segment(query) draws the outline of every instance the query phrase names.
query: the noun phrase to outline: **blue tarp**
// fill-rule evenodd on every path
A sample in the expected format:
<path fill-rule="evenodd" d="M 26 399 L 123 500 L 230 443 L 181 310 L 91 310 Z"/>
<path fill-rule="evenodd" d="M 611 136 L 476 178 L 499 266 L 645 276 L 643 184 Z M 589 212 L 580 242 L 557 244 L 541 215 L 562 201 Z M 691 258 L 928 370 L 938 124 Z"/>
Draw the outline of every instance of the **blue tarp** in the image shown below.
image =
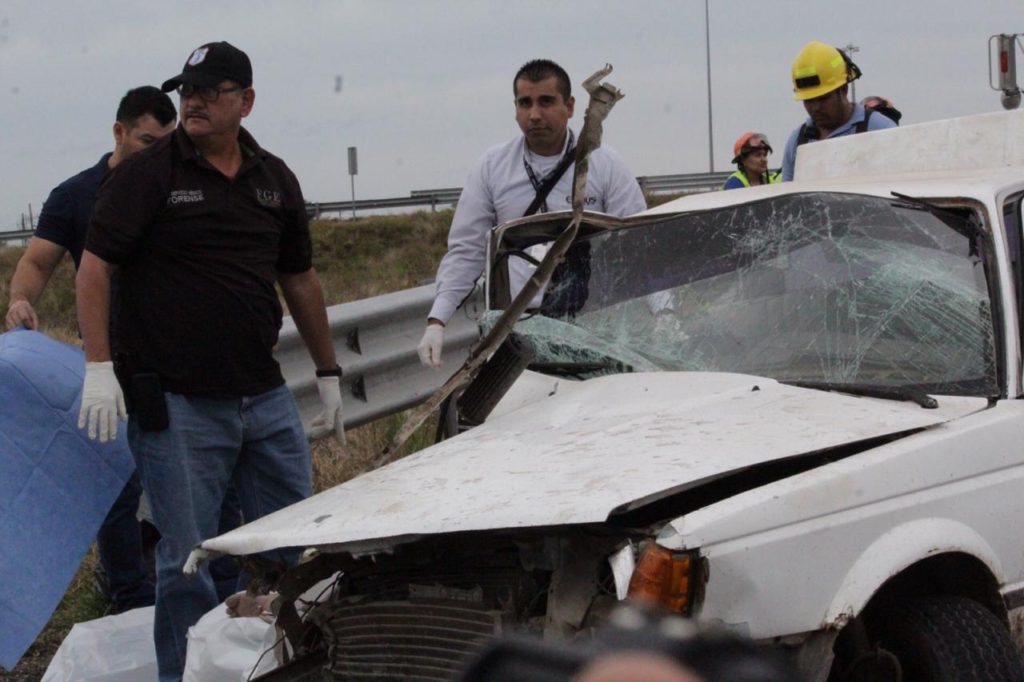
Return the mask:
<path fill-rule="evenodd" d="M 35 331 L 17 330 L 0 335 L 0 667 L 11 670 L 45 626 L 67 589 L 105 516 L 134 469 L 122 421 L 117 439 L 101 446 L 76 428 L 84 370 L 83 352 Z"/>

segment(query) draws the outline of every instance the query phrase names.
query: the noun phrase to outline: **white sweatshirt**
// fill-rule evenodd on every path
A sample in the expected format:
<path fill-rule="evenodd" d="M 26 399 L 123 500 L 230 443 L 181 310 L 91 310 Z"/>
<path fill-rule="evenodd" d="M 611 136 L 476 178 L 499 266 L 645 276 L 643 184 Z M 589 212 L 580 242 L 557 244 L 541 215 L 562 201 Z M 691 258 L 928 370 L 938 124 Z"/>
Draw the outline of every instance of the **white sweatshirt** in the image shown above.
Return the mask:
<path fill-rule="evenodd" d="M 458 203 L 448 237 L 448 251 L 440 263 L 436 277 L 437 293 L 429 316 L 447 323 L 458 306 L 472 290 L 476 279 L 483 273 L 488 235 L 493 227 L 521 217 L 537 194 L 524 167 L 524 157 L 530 164 L 537 178 L 541 178 L 559 163 L 562 155 L 544 157 L 533 154 L 526 148 L 524 135 L 520 135 L 508 142 L 489 149 L 469 173 Z M 616 152 L 605 145 L 591 153 L 584 209 L 624 217 L 646 209 L 646 202 L 633 174 Z M 570 209 L 574 166 L 570 165 L 545 200 L 550 212 Z M 523 259 L 510 259 L 510 281 L 514 294 L 529 277 L 532 267 Z"/>

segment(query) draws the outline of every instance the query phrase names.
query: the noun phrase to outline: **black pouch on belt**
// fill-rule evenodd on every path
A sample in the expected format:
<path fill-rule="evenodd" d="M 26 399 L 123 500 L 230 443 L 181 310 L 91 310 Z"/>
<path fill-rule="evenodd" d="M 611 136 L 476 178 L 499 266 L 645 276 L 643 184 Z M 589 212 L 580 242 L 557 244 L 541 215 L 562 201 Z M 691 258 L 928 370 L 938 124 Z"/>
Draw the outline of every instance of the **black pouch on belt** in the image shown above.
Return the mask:
<path fill-rule="evenodd" d="M 154 372 L 142 372 L 130 375 L 129 388 L 129 411 L 138 421 L 139 427 L 144 431 L 161 431 L 168 428 L 169 422 L 165 396 L 163 392 L 159 375 Z"/>

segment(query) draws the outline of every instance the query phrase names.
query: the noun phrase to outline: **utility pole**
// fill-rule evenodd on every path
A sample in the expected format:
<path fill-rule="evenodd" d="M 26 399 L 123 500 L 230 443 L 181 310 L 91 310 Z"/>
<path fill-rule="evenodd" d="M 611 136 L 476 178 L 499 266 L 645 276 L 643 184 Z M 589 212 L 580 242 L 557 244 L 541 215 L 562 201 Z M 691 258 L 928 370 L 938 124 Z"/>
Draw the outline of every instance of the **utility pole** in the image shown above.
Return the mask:
<path fill-rule="evenodd" d="M 711 84 L 710 51 L 709 14 L 708 0 L 705 0 L 706 57 L 707 77 L 708 123 L 709 151 L 709 172 L 713 174 L 714 170 L 712 111 L 712 88 Z"/>
<path fill-rule="evenodd" d="M 851 60 L 854 53 L 859 52 L 859 47 L 854 45 L 852 42 L 840 48 L 844 50 Z M 851 99 L 855 104 L 857 100 L 856 93 L 856 89 L 855 80 L 850 83 L 851 87 Z"/>

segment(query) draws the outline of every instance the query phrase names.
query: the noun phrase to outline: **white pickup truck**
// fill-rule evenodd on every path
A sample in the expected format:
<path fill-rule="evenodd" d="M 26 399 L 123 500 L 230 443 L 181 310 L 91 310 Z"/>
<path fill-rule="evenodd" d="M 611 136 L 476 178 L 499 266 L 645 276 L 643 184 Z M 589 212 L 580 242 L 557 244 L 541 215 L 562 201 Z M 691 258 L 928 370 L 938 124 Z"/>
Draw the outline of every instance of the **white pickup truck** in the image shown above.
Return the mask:
<path fill-rule="evenodd" d="M 454 437 L 201 545 L 206 552 L 245 555 L 281 547 L 315 548 L 312 559 L 284 574 L 278 626 L 289 639 L 293 660 L 265 679 L 296 679 L 312 668 L 326 679 L 447 679 L 479 640 L 514 629 L 564 639 L 600 626 L 620 599 L 644 599 L 705 622 L 714 622 L 785 651 L 809 680 L 1020 680 L 1024 619 L 1024 443 L 1022 213 L 1024 194 L 1024 114 L 999 113 L 877 132 L 801 147 L 795 183 L 686 197 L 622 221 L 590 214 L 538 309 L 517 323 L 513 358 L 530 364 L 508 391 L 476 383 L 448 414 Z M 560 232 L 569 217 L 550 213 L 495 229 L 487 291 L 490 308 L 500 308 L 510 298 L 503 263 Z M 300 620 L 291 603 L 309 584 L 335 574 L 334 595 Z"/>

